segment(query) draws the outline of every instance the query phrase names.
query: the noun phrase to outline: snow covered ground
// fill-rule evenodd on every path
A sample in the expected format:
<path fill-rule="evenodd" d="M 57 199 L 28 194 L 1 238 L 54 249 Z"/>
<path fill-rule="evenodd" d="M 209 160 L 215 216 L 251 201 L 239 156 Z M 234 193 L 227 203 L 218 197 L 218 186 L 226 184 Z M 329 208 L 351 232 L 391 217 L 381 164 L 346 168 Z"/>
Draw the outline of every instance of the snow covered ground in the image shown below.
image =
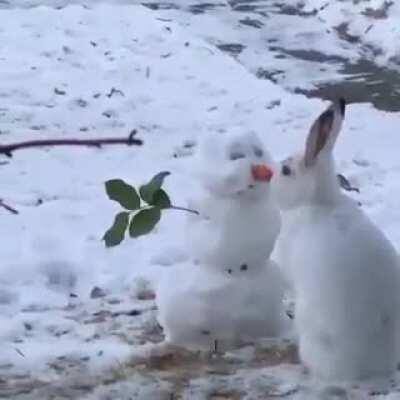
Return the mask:
<path fill-rule="evenodd" d="M 399 5 L 389 8 L 389 18 L 377 19 L 360 13 L 365 10 L 364 2 L 330 4 L 314 15 L 312 9 L 325 6 L 326 2 L 308 1 L 299 14 L 260 2 L 256 9 L 240 12 L 236 9 L 245 2 L 233 1 L 220 7 L 206 7 L 201 14 L 181 0 L 172 7 L 146 7 L 126 1 L 104 2 L 89 7 L 62 1 L 0 1 L 0 130 L 2 143 L 41 138 L 126 136 L 133 128 L 144 141 L 143 147 L 67 148 L 16 151 L 12 160 L 4 158 L 1 165 L 0 196 L 21 212 L 16 216 L 2 210 L 0 269 L 0 396 L 15 399 L 57 398 L 186 399 L 253 399 L 282 396 L 299 399 L 321 398 L 319 386 L 307 381 L 287 344 L 278 352 L 265 345 L 206 360 L 185 354 L 170 359 L 136 360 L 141 344 L 162 340 L 147 281 L 155 282 L 166 260 L 175 260 L 171 249 L 179 246 L 184 215 L 176 212 L 166 215 L 154 234 L 139 240 L 128 240 L 116 249 L 105 249 L 101 239 L 118 208 L 105 197 L 103 181 L 117 176 L 137 186 L 162 169 L 172 173 L 165 184 L 175 204 L 184 206 L 197 187 L 191 171 L 190 145 L 206 132 L 243 127 L 258 131 L 276 160 L 301 147 L 310 123 L 325 105 L 322 101 L 289 92 L 286 88 L 308 88 L 320 79 L 342 80 L 340 64 L 279 57 L 265 43 L 288 50 L 309 50 L 354 61 L 372 56 L 365 50 L 374 46 L 382 51 L 375 61 L 396 70 Z M 350 105 L 344 130 L 337 149 L 338 167 L 362 193 L 356 195 L 369 215 L 400 249 L 400 212 L 398 207 L 400 184 L 398 114 L 379 111 L 368 103 Z M 348 34 L 361 36 L 362 43 L 343 40 L 334 32 L 325 29 L 349 21 Z M 390 394 L 373 396 L 392 400 L 399 398 L 397 382 L 383 386 Z M 349 388 L 347 398 L 364 399 L 373 389 Z M 346 392 L 325 388 L 324 398 L 346 398 Z M 261 65 L 267 74 L 281 69 L 277 79 L 259 79 Z M 231 57 L 233 47 L 220 45 L 245 42 L 246 48 Z M 374 18 L 374 26 L 365 34 L 367 18 Z M 367 6 L 379 8 L 382 2 L 374 1 Z"/>

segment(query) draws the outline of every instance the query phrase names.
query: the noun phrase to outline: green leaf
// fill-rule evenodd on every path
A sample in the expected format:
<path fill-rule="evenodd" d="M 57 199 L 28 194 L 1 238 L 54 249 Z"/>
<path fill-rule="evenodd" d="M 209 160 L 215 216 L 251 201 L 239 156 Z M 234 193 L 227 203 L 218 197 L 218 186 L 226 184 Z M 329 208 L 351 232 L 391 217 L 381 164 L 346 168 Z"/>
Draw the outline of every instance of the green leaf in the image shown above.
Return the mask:
<path fill-rule="evenodd" d="M 140 208 L 140 199 L 135 188 L 127 184 L 121 179 L 111 179 L 113 180 L 108 180 L 105 184 L 107 194 L 110 199 L 118 202 L 123 208 L 130 210 L 136 210 Z"/>
<path fill-rule="evenodd" d="M 171 208 L 172 204 L 168 195 L 163 189 L 159 189 L 153 196 L 153 200 L 151 204 L 162 209 Z"/>
<path fill-rule="evenodd" d="M 130 223 L 129 230 L 130 235 L 132 238 L 136 238 L 140 236 L 145 235 L 151 232 L 159 221 L 161 217 L 161 210 L 157 206 L 152 208 L 143 210 L 138 212 L 132 219 Z"/>
<path fill-rule="evenodd" d="M 124 240 L 125 232 L 128 226 L 129 220 L 129 212 L 121 212 L 115 216 L 114 222 L 112 226 L 105 234 L 103 238 L 105 242 L 106 247 L 112 247 L 118 245 Z"/>
<path fill-rule="evenodd" d="M 143 200 L 147 203 L 151 205 L 153 205 L 154 201 L 154 197 L 156 193 L 160 190 L 163 183 L 165 179 L 169 174 L 170 176 L 170 172 L 166 171 L 156 174 L 150 181 L 150 182 L 145 185 L 142 185 L 139 190 L 140 195 Z"/>

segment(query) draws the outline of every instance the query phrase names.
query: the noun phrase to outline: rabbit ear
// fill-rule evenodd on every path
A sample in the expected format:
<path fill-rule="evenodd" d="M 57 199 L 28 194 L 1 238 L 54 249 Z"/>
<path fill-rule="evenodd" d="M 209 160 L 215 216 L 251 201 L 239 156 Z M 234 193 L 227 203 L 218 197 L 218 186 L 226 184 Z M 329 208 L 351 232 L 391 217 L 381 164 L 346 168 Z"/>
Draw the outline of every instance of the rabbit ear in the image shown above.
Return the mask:
<path fill-rule="evenodd" d="M 340 131 L 344 117 L 345 111 L 345 100 L 342 98 L 335 102 L 326 110 L 321 114 L 313 124 L 307 137 L 305 153 L 304 159 L 306 167 L 312 166 L 315 162 L 318 156 L 322 151 L 331 152 L 334 146 L 337 137 Z"/>

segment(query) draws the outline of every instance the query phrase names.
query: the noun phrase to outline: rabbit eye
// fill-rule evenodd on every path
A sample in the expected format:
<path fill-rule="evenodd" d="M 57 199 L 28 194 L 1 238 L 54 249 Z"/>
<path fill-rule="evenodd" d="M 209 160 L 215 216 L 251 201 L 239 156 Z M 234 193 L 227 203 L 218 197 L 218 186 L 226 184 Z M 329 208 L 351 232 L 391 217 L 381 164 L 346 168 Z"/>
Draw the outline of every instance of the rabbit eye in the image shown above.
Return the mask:
<path fill-rule="evenodd" d="M 292 173 L 292 171 L 290 167 L 286 165 L 283 165 L 281 171 L 282 175 L 286 176 L 290 176 Z"/>
<path fill-rule="evenodd" d="M 240 159 L 241 159 L 245 158 L 245 154 L 240 152 L 233 152 L 231 153 L 230 154 L 229 159 L 233 161 Z"/>
<path fill-rule="evenodd" d="M 263 157 L 264 154 L 262 149 L 258 147 L 254 147 L 254 153 L 256 157 Z"/>

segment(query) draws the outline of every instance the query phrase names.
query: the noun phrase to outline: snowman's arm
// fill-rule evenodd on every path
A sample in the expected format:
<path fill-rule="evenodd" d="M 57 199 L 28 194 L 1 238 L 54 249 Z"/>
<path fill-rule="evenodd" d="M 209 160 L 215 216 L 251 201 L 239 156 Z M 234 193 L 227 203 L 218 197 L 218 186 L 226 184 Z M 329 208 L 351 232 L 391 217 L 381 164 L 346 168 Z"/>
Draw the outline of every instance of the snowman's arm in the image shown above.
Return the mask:
<path fill-rule="evenodd" d="M 188 205 L 188 209 L 190 209 L 198 212 L 198 214 L 193 213 L 189 213 L 188 216 L 188 221 L 191 222 L 197 222 L 208 219 L 204 212 L 204 207 L 200 201 L 196 201 L 195 199 L 189 198 L 187 203 Z"/>

